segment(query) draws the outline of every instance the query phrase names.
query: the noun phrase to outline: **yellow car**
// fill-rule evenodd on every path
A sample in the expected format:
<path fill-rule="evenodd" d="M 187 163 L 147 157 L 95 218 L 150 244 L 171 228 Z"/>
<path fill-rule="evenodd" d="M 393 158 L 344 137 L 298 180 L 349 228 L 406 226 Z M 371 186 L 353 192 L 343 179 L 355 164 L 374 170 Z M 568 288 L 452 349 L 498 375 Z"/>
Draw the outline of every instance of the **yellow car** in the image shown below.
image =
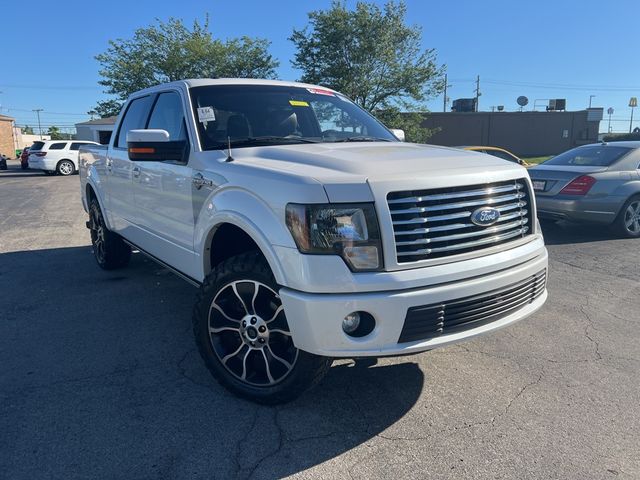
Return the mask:
<path fill-rule="evenodd" d="M 483 146 L 465 146 L 460 148 L 462 148 L 466 150 L 475 151 L 488 154 L 506 160 L 519 164 L 525 167 L 532 166 L 515 155 L 508 151 L 497 147 Z"/>

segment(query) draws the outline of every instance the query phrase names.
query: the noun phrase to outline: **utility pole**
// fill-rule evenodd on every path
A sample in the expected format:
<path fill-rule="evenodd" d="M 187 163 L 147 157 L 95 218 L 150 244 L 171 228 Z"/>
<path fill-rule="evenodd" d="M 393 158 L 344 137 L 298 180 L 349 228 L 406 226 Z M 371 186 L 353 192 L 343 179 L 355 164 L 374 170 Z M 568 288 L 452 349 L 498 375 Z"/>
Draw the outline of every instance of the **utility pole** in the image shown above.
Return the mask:
<path fill-rule="evenodd" d="M 444 89 L 443 108 L 443 112 L 446 112 L 447 102 L 447 74 L 445 74 L 444 79 Z"/>
<path fill-rule="evenodd" d="M 611 133 L 611 117 L 614 112 L 614 109 L 611 107 L 609 107 L 607 111 L 609 117 L 608 124 L 608 133 Z"/>
<path fill-rule="evenodd" d="M 480 76 L 478 75 L 477 74 L 475 94 L 475 111 L 478 112 L 479 110 L 479 96 L 481 95 L 480 90 Z"/>
<path fill-rule="evenodd" d="M 42 139 L 42 132 L 40 118 L 40 112 L 44 110 L 40 108 L 41 109 L 33 109 L 32 111 L 36 112 L 38 121 L 38 126 L 40 138 L 41 141 Z"/>

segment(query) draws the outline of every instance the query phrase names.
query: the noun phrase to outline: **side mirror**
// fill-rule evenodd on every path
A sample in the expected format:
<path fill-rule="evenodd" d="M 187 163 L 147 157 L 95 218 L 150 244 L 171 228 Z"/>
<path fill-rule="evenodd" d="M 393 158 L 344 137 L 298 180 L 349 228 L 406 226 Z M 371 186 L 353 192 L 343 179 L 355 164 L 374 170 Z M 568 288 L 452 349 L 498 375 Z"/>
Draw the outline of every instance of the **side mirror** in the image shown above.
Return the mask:
<path fill-rule="evenodd" d="M 130 160 L 137 161 L 157 161 L 172 160 L 183 161 L 185 157 L 187 143 L 186 140 L 177 140 L 171 141 L 169 134 L 166 130 L 158 129 L 138 129 L 128 131 L 126 137 L 128 148 L 128 155 Z"/>
<path fill-rule="evenodd" d="M 404 142 L 405 140 L 405 132 L 401 129 L 390 129 L 392 133 L 399 141 Z"/>

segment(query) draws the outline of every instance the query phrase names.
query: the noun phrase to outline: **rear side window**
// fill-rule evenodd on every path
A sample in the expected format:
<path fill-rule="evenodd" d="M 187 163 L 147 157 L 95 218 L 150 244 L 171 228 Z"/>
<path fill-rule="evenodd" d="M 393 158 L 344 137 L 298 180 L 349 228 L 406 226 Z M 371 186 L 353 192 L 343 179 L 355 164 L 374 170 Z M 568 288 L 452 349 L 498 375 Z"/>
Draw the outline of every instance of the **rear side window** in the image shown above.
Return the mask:
<path fill-rule="evenodd" d="M 62 143 L 54 143 L 49 146 L 49 150 L 64 150 L 67 144 L 68 143 L 64 142 Z"/>
<path fill-rule="evenodd" d="M 605 167 L 609 166 L 626 154 L 632 149 L 625 147 L 599 145 L 595 145 L 573 149 L 556 156 L 543 163 L 546 165 L 585 166 L 601 166 Z"/>
<path fill-rule="evenodd" d="M 73 142 L 72 144 L 71 142 L 70 150 L 77 151 L 82 145 L 86 145 L 83 143 Z"/>
<path fill-rule="evenodd" d="M 144 129 L 148 116 L 151 104 L 151 95 L 133 100 L 129 105 L 120 126 L 118 134 L 116 146 L 119 148 L 127 148 L 126 136 L 128 131 L 136 129 Z"/>
<path fill-rule="evenodd" d="M 29 149 L 30 152 L 37 151 L 41 150 L 41 149 L 44 144 L 44 142 L 40 141 L 35 141 Z"/>
<path fill-rule="evenodd" d="M 186 139 L 185 124 L 182 102 L 179 94 L 174 92 L 161 93 L 156 102 L 148 124 L 147 128 L 152 129 L 164 129 L 169 133 L 169 137 L 171 141 Z"/>

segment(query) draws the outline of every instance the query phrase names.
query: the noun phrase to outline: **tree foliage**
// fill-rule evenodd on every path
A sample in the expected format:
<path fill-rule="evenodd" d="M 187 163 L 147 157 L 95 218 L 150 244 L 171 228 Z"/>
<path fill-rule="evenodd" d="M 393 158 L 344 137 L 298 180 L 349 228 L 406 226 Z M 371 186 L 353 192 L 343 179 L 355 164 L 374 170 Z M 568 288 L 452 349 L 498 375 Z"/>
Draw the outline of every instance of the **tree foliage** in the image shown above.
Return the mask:
<path fill-rule="evenodd" d="M 53 140 L 61 140 L 65 139 L 65 135 L 61 132 L 59 128 L 55 126 L 51 126 L 48 128 L 47 135 L 49 135 L 52 141 Z"/>
<path fill-rule="evenodd" d="M 309 24 L 302 30 L 294 30 L 290 39 L 297 49 L 291 65 L 303 71 L 301 81 L 328 86 L 344 93 L 370 112 L 386 112 L 383 117 L 400 121 L 399 111 L 425 111 L 424 103 L 428 98 L 441 92 L 444 86 L 444 66 L 437 66 L 435 50 L 422 48 L 422 31 L 420 27 L 405 24 L 406 6 L 404 1 L 388 1 L 382 8 L 374 4 L 362 1 L 357 2 L 354 10 L 348 10 L 345 4 L 335 0 L 329 9 L 313 11 L 308 14 Z M 407 138 L 413 141 L 424 141 L 429 131 L 419 132 L 423 116 L 403 115 L 402 124 L 407 130 Z M 401 127 L 397 124 L 388 124 L 392 127 Z"/>
<path fill-rule="evenodd" d="M 33 135 L 34 133 L 34 131 L 32 127 L 28 125 L 25 125 L 21 130 L 23 134 L 28 135 Z"/>
<path fill-rule="evenodd" d="M 165 22 L 159 20 L 147 27 L 137 29 L 132 38 L 111 40 L 108 49 L 95 57 L 101 66 L 99 73 L 102 78 L 99 83 L 106 88 L 106 92 L 116 98 L 100 102 L 94 109 L 101 116 L 109 116 L 117 113 L 122 102 L 133 92 L 162 83 L 188 78 L 209 78 L 230 77 L 253 78 L 276 78 L 275 69 L 279 63 L 267 52 L 271 42 L 265 39 L 246 37 L 228 39 L 224 41 L 214 38 L 209 30 L 208 16 L 203 23 L 194 20 L 192 28 L 187 28 L 181 19 L 171 18 Z"/>

